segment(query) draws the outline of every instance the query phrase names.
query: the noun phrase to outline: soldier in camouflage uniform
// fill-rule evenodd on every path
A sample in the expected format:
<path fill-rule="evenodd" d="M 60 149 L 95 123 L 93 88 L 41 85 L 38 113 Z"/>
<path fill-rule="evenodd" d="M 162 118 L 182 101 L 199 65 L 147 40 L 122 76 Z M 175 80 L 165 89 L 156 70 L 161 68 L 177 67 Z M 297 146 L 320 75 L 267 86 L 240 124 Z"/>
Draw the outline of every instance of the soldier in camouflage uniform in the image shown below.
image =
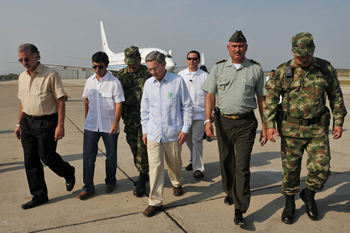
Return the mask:
<path fill-rule="evenodd" d="M 149 168 L 148 163 L 147 149 L 142 140 L 142 133 L 140 113 L 140 105 L 144 84 L 151 75 L 148 71 L 146 66 L 141 65 L 141 59 L 138 47 L 132 46 L 124 50 L 125 58 L 125 63 L 128 66 L 118 72 L 117 77 L 121 81 L 125 96 L 125 103 L 123 101 L 122 116 L 125 126 L 124 131 L 126 134 L 126 139 L 131 149 L 134 159 L 134 163 L 140 174 L 138 180 L 136 188 L 133 193 L 135 196 L 139 197 L 143 196 L 145 189 L 145 184 L 148 179 Z"/>
<path fill-rule="evenodd" d="M 315 48 L 312 34 L 303 32 L 298 34 L 292 38 L 292 51 L 294 59 L 279 66 L 276 71 L 275 75 L 265 85 L 267 91 L 265 104 L 264 123 L 267 130 L 268 139 L 274 143 L 278 135 L 275 126 L 275 120 L 280 95 L 283 95 L 282 110 L 283 110 L 280 135 L 281 139 L 282 175 L 283 175 L 282 190 L 286 198 L 286 203 L 282 215 L 282 221 L 287 224 L 292 224 L 295 210 L 294 196 L 299 192 L 300 182 L 300 176 L 302 156 L 305 148 L 308 154 L 307 163 L 308 174 L 305 182 L 306 188 L 301 191 L 300 196 L 305 203 L 306 211 L 309 217 L 313 220 L 317 220 L 318 212 L 314 197 L 316 192 L 321 191 L 330 174 L 330 151 L 328 134 L 328 130 L 330 122 L 330 114 L 329 110 L 326 106 L 326 98 L 325 94 L 327 93 L 330 105 L 333 115 L 333 138 L 337 139 L 341 137 L 344 118 L 347 113 L 344 103 L 343 97 L 336 71 L 332 65 L 326 61 L 313 56 Z M 287 87 L 290 81 L 290 88 Z"/>

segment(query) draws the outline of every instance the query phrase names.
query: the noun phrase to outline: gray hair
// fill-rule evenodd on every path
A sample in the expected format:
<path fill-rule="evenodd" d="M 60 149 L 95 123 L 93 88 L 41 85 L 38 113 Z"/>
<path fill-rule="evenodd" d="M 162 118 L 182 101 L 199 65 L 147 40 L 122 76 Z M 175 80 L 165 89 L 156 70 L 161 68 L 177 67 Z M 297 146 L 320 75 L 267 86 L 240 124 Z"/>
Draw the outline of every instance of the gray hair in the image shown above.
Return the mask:
<path fill-rule="evenodd" d="M 23 53 L 29 50 L 30 50 L 31 53 L 34 58 L 36 54 L 38 54 L 38 58 L 40 61 L 40 54 L 37 47 L 34 45 L 29 43 L 25 43 L 25 44 L 20 45 L 18 49 L 18 52 Z"/>
<path fill-rule="evenodd" d="M 157 60 L 160 64 L 160 65 L 164 64 L 165 60 L 165 55 L 162 53 L 158 51 L 153 51 L 151 52 L 146 56 L 145 61 L 147 62 L 152 61 L 156 59 L 157 59 Z"/>

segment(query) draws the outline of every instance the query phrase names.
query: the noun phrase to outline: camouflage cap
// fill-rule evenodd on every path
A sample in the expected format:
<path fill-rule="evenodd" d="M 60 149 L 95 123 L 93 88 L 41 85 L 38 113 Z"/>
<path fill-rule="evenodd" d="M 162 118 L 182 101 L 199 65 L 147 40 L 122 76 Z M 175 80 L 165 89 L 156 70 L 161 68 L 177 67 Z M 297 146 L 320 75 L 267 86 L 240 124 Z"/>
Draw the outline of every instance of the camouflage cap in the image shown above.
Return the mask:
<path fill-rule="evenodd" d="M 124 54 L 125 54 L 125 58 L 124 61 L 126 65 L 132 65 L 136 63 L 139 60 L 140 56 L 139 50 L 138 47 L 134 46 L 132 46 L 130 47 L 125 49 Z"/>
<path fill-rule="evenodd" d="M 310 33 L 306 32 L 301 32 L 303 33 L 299 33 L 293 37 L 292 37 L 291 41 L 292 45 L 292 50 L 294 54 L 294 55 L 298 57 L 312 55 L 310 54 L 314 53 L 315 47 L 313 40 L 313 36 Z"/>
<path fill-rule="evenodd" d="M 229 42 L 234 42 L 238 43 L 243 42 L 247 42 L 245 37 L 242 32 L 242 31 L 235 30 L 237 31 L 233 34 L 229 40 Z"/>

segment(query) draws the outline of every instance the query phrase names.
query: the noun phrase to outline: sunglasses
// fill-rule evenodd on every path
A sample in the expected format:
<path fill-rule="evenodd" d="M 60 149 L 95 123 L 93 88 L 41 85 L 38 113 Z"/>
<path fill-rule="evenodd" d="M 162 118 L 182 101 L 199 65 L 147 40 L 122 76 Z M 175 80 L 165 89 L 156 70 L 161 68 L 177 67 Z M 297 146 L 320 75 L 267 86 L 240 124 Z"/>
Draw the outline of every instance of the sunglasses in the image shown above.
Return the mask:
<path fill-rule="evenodd" d="M 160 65 L 156 68 L 148 68 L 149 72 L 154 71 L 158 71 L 160 69 L 161 65 Z"/>
<path fill-rule="evenodd" d="M 18 59 L 18 60 L 21 64 L 24 60 L 26 63 L 30 61 L 30 58 L 26 58 L 24 59 Z"/>
<path fill-rule="evenodd" d="M 100 66 L 95 65 L 91 67 L 94 69 L 98 69 L 96 68 L 103 69 L 106 67 L 103 65 L 98 65 Z"/>
<path fill-rule="evenodd" d="M 198 60 L 198 58 L 188 57 L 187 60 L 194 60 L 194 61 Z"/>

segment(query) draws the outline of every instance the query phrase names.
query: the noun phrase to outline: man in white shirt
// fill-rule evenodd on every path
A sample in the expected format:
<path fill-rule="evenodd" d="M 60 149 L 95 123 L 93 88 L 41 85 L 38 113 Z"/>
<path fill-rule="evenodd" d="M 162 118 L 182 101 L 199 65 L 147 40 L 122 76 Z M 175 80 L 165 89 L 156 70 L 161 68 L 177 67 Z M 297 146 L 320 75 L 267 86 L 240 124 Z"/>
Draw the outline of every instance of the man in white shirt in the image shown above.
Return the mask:
<path fill-rule="evenodd" d="M 123 90 L 119 80 L 107 70 L 109 62 L 107 54 L 103 52 L 97 52 L 92 57 L 93 66 L 95 74 L 88 79 L 84 89 L 83 96 L 85 99 L 85 122 L 84 133 L 83 156 L 83 177 L 84 185 L 81 192 L 77 197 L 83 200 L 93 194 L 95 190 L 93 180 L 96 157 L 98 152 L 98 141 L 102 136 L 106 150 L 106 176 L 105 180 L 106 186 L 105 190 L 107 194 L 115 190 L 116 180 L 117 158 L 117 143 L 119 132 L 119 124 L 122 108 L 122 102 L 125 100 Z"/>
<path fill-rule="evenodd" d="M 191 126 L 193 115 L 193 105 L 184 80 L 179 75 L 168 72 L 165 68 L 166 64 L 165 59 L 165 55 L 157 51 L 153 51 L 146 56 L 146 62 L 148 69 L 153 76 L 146 81 L 143 91 L 141 103 L 141 119 L 143 138 L 143 142 L 147 147 L 149 166 L 150 188 L 149 201 L 149 205 L 142 214 L 148 217 L 153 216 L 157 211 L 162 210 L 164 179 L 164 156 L 167 163 L 169 176 L 173 187 L 173 192 L 175 196 L 180 196 L 183 194 L 182 183 L 182 165 L 181 156 L 182 144 L 186 141 Z"/>
<path fill-rule="evenodd" d="M 198 68 L 200 61 L 200 55 L 198 51 L 192 50 L 187 55 L 187 60 L 188 68 L 178 73 L 184 79 L 192 100 L 194 108 L 194 115 L 192 125 L 186 143 L 190 151 L 191 157 L 189 165 L 186 168 L 186 170 L 194 170 L 194 177 L 199 178 L 203 178 L 204 176 L 203 172 L 204 168 L 202 157 L 203 157 L 203 137 L 205 126 L 204 128 L 205 112 L 205 103 L 206 93 L 201 89 L 204 83 L 208 76 L 208 73 Z"/>

